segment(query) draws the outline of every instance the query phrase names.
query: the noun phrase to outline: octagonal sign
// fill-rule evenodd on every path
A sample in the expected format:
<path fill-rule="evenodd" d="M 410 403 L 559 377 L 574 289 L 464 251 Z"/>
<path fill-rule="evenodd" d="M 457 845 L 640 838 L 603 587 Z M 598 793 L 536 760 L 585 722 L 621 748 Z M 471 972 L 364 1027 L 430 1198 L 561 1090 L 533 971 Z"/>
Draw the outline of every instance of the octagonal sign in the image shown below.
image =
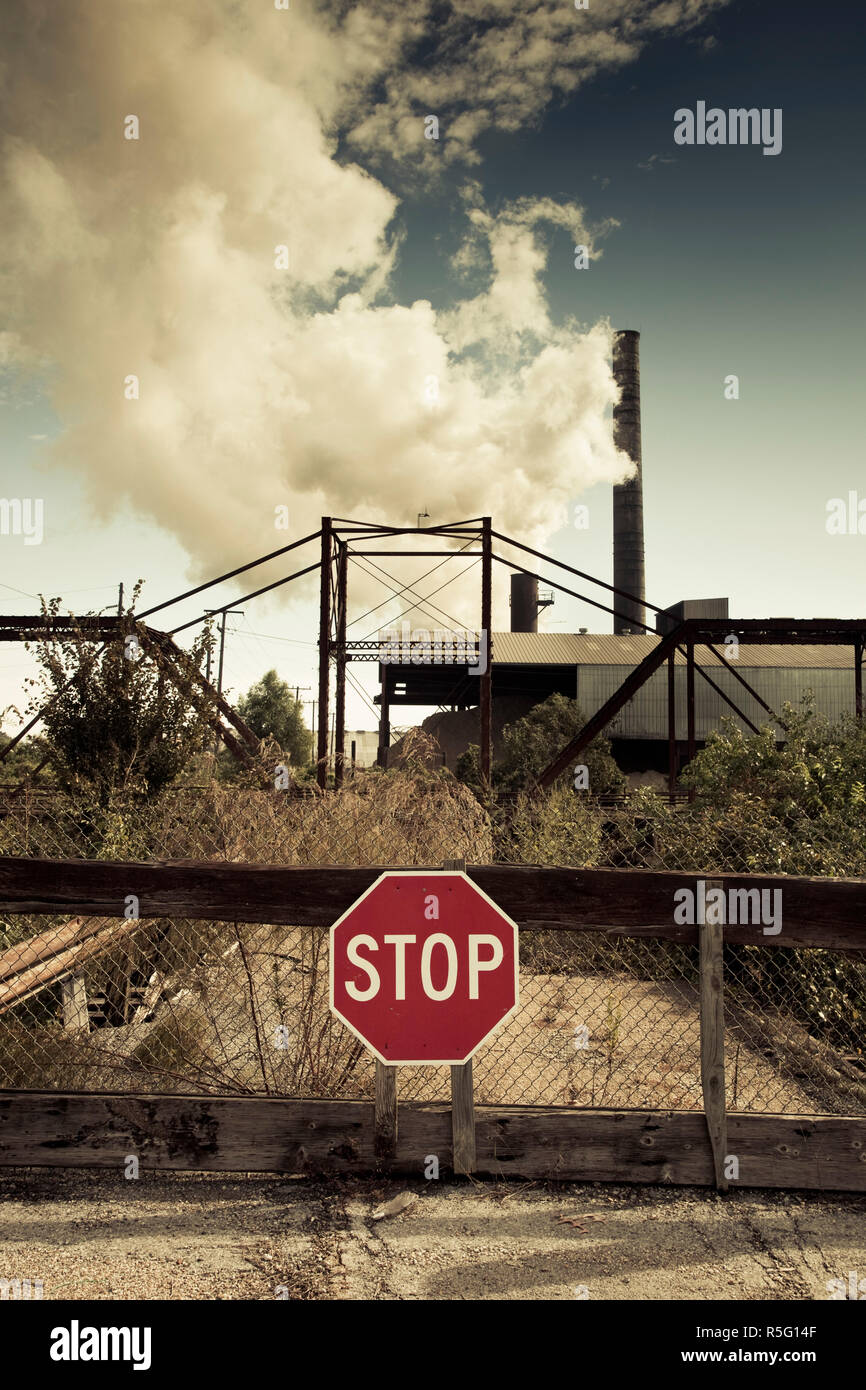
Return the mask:
<path fill-rule="evenodd" d="M 384 1064 L 462 1065 L 518 1008 L 518 930 L 516 924 L 461 871 L 385 872 L 330 929 L 330 1008 Z"/>

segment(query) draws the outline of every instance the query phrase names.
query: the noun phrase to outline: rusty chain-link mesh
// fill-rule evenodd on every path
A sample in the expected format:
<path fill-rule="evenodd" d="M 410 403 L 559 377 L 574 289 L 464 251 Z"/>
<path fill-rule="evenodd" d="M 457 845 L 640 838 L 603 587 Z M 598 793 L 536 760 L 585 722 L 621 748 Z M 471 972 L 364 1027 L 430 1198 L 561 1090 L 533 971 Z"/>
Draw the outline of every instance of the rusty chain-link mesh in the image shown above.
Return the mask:
<path fill-rule="evenodd" d="M 12 915 L 0 921 L 0 1088 L 371 1098 L 374 1078 L 373 1059 L 328 1009 L 328 935 L 326 929 L 173 919 L 82 918 Z M 495 808 L 491 821 L 471 792 L 449 776 L 410 766 L 395 772 L 361 774 L 341 792 L 271 792 L 219 785 L 179 788 L 148 804 L 120 798 L 107 808 L 43 790 L 0 796 L 0 855 L 128 860 L 209 860 L 291 865 L 440 865 L 446 860 L 664 869 L 692 876 L 717 872 L 864 874 L 858 848 L 816 825 L 797 835 L 758 816 L 667 803 L 647 793 L 610 808 L 559 791 Z M 474 1058 L 477 1103 L 681 1109 L 701 1108 L 697 948 L 656 939 L 608 937 L 602 932 L 522 931 L 520 1010 Z M 769 946 L 725 946 L 727 1103 L 730 1109 L 780 1113 L 866 1113 L 863 1019 L 866 1012 L 866 964 L 861 953 Z M 398 1073 L 398 1095 L 405 1100 L 448 1100 L 449 1069 L 404 1067 Z"/>

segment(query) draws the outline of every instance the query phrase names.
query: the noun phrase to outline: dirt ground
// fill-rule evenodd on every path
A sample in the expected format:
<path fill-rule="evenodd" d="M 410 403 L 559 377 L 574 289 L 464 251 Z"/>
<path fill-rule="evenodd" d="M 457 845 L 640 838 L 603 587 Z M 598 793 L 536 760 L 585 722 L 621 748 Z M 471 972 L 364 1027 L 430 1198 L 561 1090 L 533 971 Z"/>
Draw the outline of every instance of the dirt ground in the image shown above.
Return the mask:
<path fill-rule="evenodd" d="M 45 1299 L 332 1300 L 533 1300 L 828 1299 L 827 1282 L 855 1272 L 866 1279 L 866 1196 L 736 1191 L 723 1196 L 701 1189 L 504 1183 L 356 1180 L 202 1174 L 145 1174 L 133 1182 L 114 1172 L 22 1169 L 0 1172 L 0 1279 L 42 1279 Z M 373 1220 L 377 1206 L 404 1191 L 413 1201 L 399 1215 Z"/>

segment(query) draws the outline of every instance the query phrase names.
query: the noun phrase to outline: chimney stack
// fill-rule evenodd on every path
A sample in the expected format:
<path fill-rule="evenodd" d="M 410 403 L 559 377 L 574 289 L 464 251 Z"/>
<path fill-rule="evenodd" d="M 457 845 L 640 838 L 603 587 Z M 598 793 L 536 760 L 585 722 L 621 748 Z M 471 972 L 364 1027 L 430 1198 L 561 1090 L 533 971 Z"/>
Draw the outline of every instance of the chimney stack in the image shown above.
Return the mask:
<path fill-rule="evenodd" d="M 637 467 L 633 479 L 613 487 L 613 587 L 634 595 L 636 602 L 614 595 L 612 604 L 623 616 L 614 618 L 614 633 L 620 634 L 630 631 L 645 632 L 645 583 L 641 448 L 639 332 L 632 330 L 616 331 L 613 350 L 613 372 L 620 394 L 618 403 L 613 407 L 613 436 L 615 447 L 626 454 Z"/>
<path fill-rule="evenodd" d="M 511 632 L 537 632 L 537 626 L 539 602 L 538 597 L 538 580 L 529 575 L 515 572 L 511 577 Z"/>

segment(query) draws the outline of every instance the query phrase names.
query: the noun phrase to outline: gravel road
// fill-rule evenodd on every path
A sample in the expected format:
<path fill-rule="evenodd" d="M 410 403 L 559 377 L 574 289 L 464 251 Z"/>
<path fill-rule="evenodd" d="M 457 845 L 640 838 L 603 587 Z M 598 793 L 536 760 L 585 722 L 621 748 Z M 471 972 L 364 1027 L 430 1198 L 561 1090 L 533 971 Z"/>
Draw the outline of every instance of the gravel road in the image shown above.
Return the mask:
<path fill-rule="evenodd" d="M 42 1279 L 45 1299 L 305 1300 L 670 1299 L 826 1300 L 828 1279 L 866 1276 L 866 1196 L 736 1191 L 723 1197 L 700 1189 L 423 1181 L 328 1180 L 237 1174 L 144 1174 L 135 1182 L 109 1171 L 21 1169 L 0 1173 L 0 1278 Z M 401 1192 L 412 1193 L 413 1203 L 397 1216 L 373 1220 L 376 1207 Z"/>

